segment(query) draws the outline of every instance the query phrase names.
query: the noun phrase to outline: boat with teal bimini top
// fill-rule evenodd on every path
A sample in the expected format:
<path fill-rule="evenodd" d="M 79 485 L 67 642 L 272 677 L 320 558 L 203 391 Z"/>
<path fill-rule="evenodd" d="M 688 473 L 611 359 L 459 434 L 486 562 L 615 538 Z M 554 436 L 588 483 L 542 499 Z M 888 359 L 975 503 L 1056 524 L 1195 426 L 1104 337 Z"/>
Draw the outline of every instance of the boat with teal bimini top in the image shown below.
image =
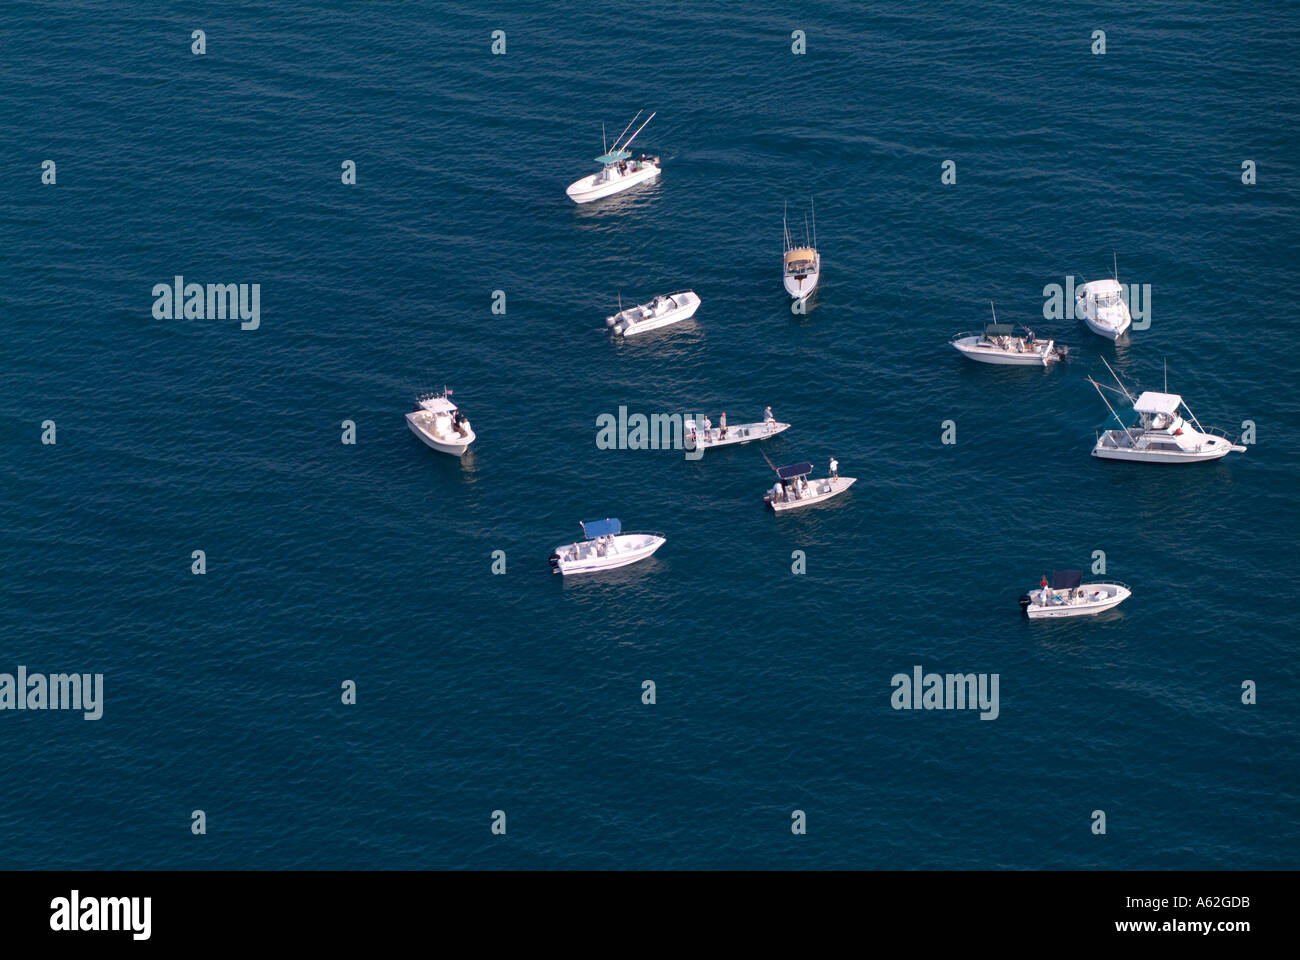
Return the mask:
<path fill-rule="evenodd" d="M 601 156 L 594 161 L 603 165 L 601 171 L 578 180 L 568 186 L 566 193 L 575 203 L 586 203 L 603 198 L 656 178 L 660 172 L 660 158 L 643 153 L 636 157 L 627 149 L 634 139 L 657 113 L 652 113 L 631 136 L 624 141 L 623 136 L 639 118 L 640 110 L 616 140 L 612 148 L 606 145 Z"/>

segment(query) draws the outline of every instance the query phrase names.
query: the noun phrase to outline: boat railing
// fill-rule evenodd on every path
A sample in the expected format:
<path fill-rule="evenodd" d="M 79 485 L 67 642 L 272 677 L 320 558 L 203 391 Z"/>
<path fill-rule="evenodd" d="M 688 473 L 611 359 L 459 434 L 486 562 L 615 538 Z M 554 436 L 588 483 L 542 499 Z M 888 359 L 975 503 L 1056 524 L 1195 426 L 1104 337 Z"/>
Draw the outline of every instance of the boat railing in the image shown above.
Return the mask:
<path fill-rule="evenodd" d="M 1099 586 L 1106 586 L 1110 585 L 1122 587 L 1131 593 L 1132 589 L 1127 583 L 1113 579 L 1095 581 L 1085 581 L 1080 583 L 1080 587 Z"/>
<path fill-rule="evenodd" d="M 1223 439 L 1231 443 L 1238 442 L 1225 431 L 1220 428 L 1214 427 L 1203 427 L 1201 430 L 1202 433 Z"/>

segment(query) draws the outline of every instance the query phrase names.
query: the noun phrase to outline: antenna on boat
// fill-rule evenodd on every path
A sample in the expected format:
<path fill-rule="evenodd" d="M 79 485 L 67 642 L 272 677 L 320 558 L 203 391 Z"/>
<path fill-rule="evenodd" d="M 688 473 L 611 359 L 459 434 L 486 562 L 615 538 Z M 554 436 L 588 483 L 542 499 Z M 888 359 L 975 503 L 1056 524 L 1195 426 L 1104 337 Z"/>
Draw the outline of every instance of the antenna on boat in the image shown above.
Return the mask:
<path fill-rule="evenodd" d="M 996 312 L 994 304 L 992 300 L 990 302 L 993 318 L 993 323 L 995 324 L 997 323 L 996 316 Z"/>
<path fill-rule="evenodd" d="M 619 135 L 611 149 L 617 149 L 618 147 L 619 140 L 621 140 L 623 135 L 627 132 L 640 116 L 643 111 L 638 111 L 637 115 L 629 123 Z"/>
<path fill-rule="evenodd" d="M 813 240 L 812 246 L 816 250 L 817 242 L 816 244 L 815 209 L 815 200 L 810 198 L 810 204 L 812 208 L 812 218 Z"/>
<path fill-rule="evenodd" d="M 657 111 L 651 114 L 641 125 L 633 135 L 623 144 L 621 149 L 626 150 L 630 144 L 641 131 L 654 117 L 657 113 Z M 640 115 L 638 112 L 638 116 Z M 634 120 L 635 123 L 635 117 Z"/>
<path fill-rule="evenodd" d="M 1101 385 L 1096 382 L 1093 378 L 1088 377 L 1089 382 L 1092 383 L 1114 417 L 1121 427 L 1128 428 L 1123 420 L 1117 413 L 1106 397 Z"/>
<path fill-rule="evenodd" d="M 1111 373 L 1119 386 L 1120 390 L 1132 404 L 1137 400 L 1132 396 L 1106 360 L 1102 356 L 1103 363 Z"/>
<path fill-rule="evenodd" d="M 1114 278 L 1118 284 L 1117 254 L 1117 253 L 1113 251 L 1114 273 Z"/>
<path fill-rule="evenodd" d="M 605 125 L 602 120 L 602 155 L 608 154 L 608 148 L 606 138 L 606 134 Z"/>
<path fill-rule="evenodd" d="M 1164 366 L 1164 377 L 1163 392 L 1167 393 L 1167 358 L 1164 358 L 1163 362 Z"/>

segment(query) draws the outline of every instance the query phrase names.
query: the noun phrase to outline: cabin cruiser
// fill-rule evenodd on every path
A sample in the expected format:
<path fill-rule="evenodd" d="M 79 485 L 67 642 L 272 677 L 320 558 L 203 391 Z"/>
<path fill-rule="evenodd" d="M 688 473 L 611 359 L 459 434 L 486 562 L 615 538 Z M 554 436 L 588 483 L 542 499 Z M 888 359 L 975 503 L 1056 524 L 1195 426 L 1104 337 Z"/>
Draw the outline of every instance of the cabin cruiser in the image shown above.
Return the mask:
<path fill-rule="evenodd" d="M 1017 335 L 1014 324 L 998 324 L 994 311 L 994 322 L 985 325 L 983 333 L 970 332 L 959 334 L 951 341 L 951 345 L 969 359 L 991 364 L 1012 365 L 1048 366 L 1067 357 L 1069 348 L 1056 345 L 1052 339 L 1038 340 L 1031 329 L 1024 328 L 1022 334 Z"/>
<path fill-rule="evenodd" d="M 469 422 L 450 399 L 452 391 L 444 388 L 442 394 L 428 394 L 417 398 L 415 410 L 406 414 L 407 425 L 426 445 L 437 451 L 461 457 L 476 438 Z"/>
<path fill-rule="evenodd" d="M 1105 459 L 1155 463 L 1187 463 L 1220 459 L 1231 452 L 1245 453 L 1246 446 L 1234 443 L 1222 430 L 1202 428 L 1180 395 L 1147 390 L 1134 399 L 1107 364 L 1120 389 L 1105 387 L 1088 377 L 1122 428 L 1106 430 L 1100 434 L 1092 451 L 1093 456 Z M 1138 423 L 1128 427 L 1102 391 L 1109 390 L 1125 397 L 1138 417 Z"/>
<path fill-rule="evenodd" d="M 597 173 L 582 178 L 567 186 L 566 193 L 575 203 L 585 203 L 606 197 L 657 177 L 660 172 L 660 157 L 643 154 L 635 158 L 626 148 L 656 114 L 652 113 L 630 138 L 620 144 L 623 134 L 617 138 L 612 148 L 606 146 L 601 156 L 595 158 L 595 162 L 602 164 L 602 169 Z M 627 132 L 640 116 L 640 110 L 623 132 Z"/>
<path fill-rule="evenodd" d="M 700 298 L 692 291 L 687 290 L 667 295 L 656 296 L 651 302 L 624 309 L 606 318 L 606 324 L 617 334 L 626 337 L 657 329 L 689 319 L 694 315 L 701 303 Z"/>
<path fill-rule="evenodd" d="M 1129 307 L 1124 297 L 1123 286 L 1118 282 L 1117 265 L 1115 277 L 1091 281 L 1078 288 L 1076 294 L 1075 314 L 1084 321 L 1090 330 L 1113 341 L 1118 339 L 1132 324 Z"/>
<path fill-rule="evenodd" d="M 1132 594 L 1128 585 L 1115 581 L 1082 583 L 1082 571 L 1053 571 L 1051 583 L 1044 577 L 1038 588 L 1020 596 L 1018 601 L 1023 614 L 1032 619 L 1094 615 L 1117 606 Z"/>
<path fill-rule="evenodd" d="M 857 478 L 833 476 L 821 479 L 807 480 L 813 469 L 808 461 L 775 469 L 779 480 L 763 499 L 777 513 L 822 502 L 847 491 Z"/>
<path fill-rule="evenodd" d="M 616 517 L 581 523 L 585 540 L 559 545 L 548 559 L 553 570 L 563 575 L 593 572 L 618 568 L 649 558 L 667 541 L 663 536 L 645 533 L 621 533 L 621 522 Z"/>
<path fill-rule="evenodd" d="M 819 279 L 821 263 L 820 255 L 816 247 L 814 210 L 811 232 L 805 217 L 805 235 L 803 244 L 796 244 L 790 232 L 787 220 L 783 214 L 783 284 L 788 295 L 796 300 L 806 300 L 816 289 Z"/>
<path fill-rule="evenodd" d="M 769 407 L 765 413 L 765 419 L 761 422 L 713 426 L 706 416 L 701 424 L 692 417 L 684 420 L 687 448 L 703 450 L 723 446 L 744 444 L 778 435 L 788 429 L 792 425 L 776 421 L 771 415 Z"/>

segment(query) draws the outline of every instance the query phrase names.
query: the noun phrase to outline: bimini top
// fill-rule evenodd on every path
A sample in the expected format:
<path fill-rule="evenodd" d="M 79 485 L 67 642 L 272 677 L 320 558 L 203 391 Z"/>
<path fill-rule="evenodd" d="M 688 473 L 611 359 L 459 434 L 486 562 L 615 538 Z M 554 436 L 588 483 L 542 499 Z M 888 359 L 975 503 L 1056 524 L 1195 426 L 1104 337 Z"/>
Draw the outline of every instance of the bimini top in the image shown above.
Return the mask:
<path fill-rule="evenodd" d="M 444 395 L 427 395 L 418 399 L 418 405 L 421 409 L 435 413 L 450 413 L 456 411 L 457 407 Z"/>
<path fill-rule="evenodd" d="M 804 247 L 791 250 L 786 253 L 785 261 L 787 265 L 806 261 L 810 262 L 815 260 L 816 254 L 814 249 L 809 247 Z"/>
<path fill-rule="evenodd" d="M 1082 572 L 1078 570 L 1066 570 L 1064 571 L 1054 571 L 1052 575 L 1052 589 L 1074 589 L 1080 585 L 1082 578 Z"/>
<path fill-rule="evenodd" d="M 607 535 L 618 535 L 621 530 L 620 520 L 616 518 L 607 518 L 607 519 L 580 523 L 588 539 L 595 539 Z"/>
<path fill-rule="evenodd" d="M 1086 295 L 1092 295 L 1098 297 L 1103 297 L 1121 294 L 1123 288 L 1117 281 L 1111 278 L 1104 278 L 1085 283 L 1079 288 L 1079 292 Z"/>
<path fill-rule="evenodd" d="M 1172 415 L 1176 414 L 1182 402 L 1182 397 L 1178 395 L 1147 391 L 1142 393 L 1134 404 L 1135 413 L 1156 414 L 1162 413 Z"/>
<path fill-rule="evenodd" d="M 1003 335 L 1008 336 L 1014 334 L 1014 324 L 993 323 L 985 325 L 984 331 L 986 336 L 998 336 Z"/>
<path fill-rule="evenodd" d="M 595 161 L 606 165 L 615 163 L 631 158 L 630 152 L 620 150 L 612 151 L 596 158 Z"/>
<path fill-rule="evenodd" d="M 781 480 L 787 480 L 806 475 L 812 472 L 812 465 L 808 462 L 805 462 L 779 468 L 777 471 L 778 475 Z"/>

